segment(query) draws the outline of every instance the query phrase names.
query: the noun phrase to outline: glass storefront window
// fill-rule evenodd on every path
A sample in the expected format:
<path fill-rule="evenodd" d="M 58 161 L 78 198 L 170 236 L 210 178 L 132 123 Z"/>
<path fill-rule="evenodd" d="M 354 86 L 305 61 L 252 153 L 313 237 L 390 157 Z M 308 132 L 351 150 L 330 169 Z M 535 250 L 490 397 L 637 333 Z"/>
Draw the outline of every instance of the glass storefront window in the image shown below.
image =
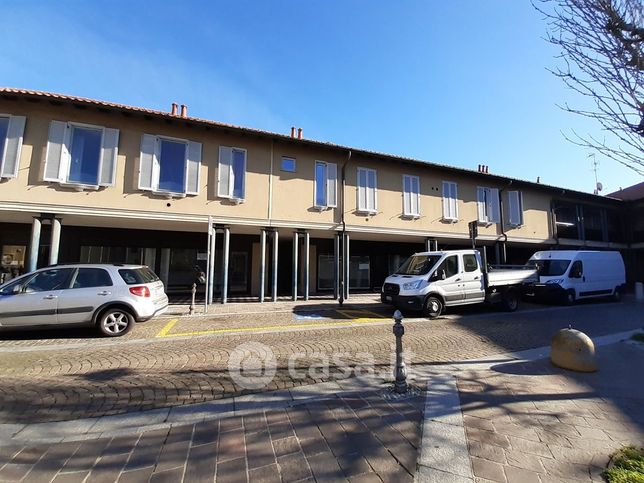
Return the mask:
<path fill-rule="evenodd" d="M 370 256 L 350 256 L 349 279 L 349 289 L 370 289 Z"/>
<path fill-rule="evenodd" d="M 334 256 L 329 254 L 320 254 L 318 257 L 318 267 L 317 271 L 318 285 L 318 290 L 332 290 L 334 287 Z"/>

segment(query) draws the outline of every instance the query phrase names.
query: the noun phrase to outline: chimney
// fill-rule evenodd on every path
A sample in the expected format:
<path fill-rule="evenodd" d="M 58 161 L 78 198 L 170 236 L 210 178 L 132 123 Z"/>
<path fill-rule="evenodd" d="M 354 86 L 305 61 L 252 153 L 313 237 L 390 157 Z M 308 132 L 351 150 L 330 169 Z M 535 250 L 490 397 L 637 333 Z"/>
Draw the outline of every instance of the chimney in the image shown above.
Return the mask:
<path fill-rule="evenodd" d="M 488 173 L 489 167 L 488 165 L 484 165 L 484 171 L 487 175 Z"/>
<path fill-rule="evenodd" d="M 187 118 L 187 106 L 183 104 L 181 106 L 181 117 Z"/>
<path fill-rule="evenodd" d="M 178 113 L 178 104 L 173 102 L 172 105 L 171 111 L 171 115 L 175 115 L 175 117 Z"/>
<path fill-rule="evenodd" d="M 295 127 L 291 127 L 291 137 L 294 138 L 296 137 L 296 129 Z"/>
<path fill-rule="evenodd" d="M 297 135 L 298 139 L 302 139 L 303 131 L 303 129 L 302 128 L 298 128 Z"/>

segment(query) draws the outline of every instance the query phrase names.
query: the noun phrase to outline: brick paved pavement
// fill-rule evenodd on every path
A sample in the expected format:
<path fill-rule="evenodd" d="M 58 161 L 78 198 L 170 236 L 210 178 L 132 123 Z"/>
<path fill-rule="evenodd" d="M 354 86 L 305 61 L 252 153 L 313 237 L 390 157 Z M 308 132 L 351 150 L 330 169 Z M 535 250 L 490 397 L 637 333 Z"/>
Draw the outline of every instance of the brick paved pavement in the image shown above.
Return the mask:
<path fill-rule="evenodd" d="M 420 441 L 420 423 L 424 394 L 404 400 L 387 400 L 377 391 L 358 394 L 346 393 L 326 401 L 312 402 L 284 410 L 262 411 L 246 416 L 234 417 L 116 437 L 48 445 L 14 446 L 0 446 L 0 481 L 50 482 L 143 481 L 199 482 L 216 480 L 224 482 L 243 481 L 353 481 L 358 482 L 381 481 L 403 482 L 412 480 L 415 473 L 417 451 Z"/>
<path fill-rule="evenodd" d="M 228 374 L 230 352 L 239 344 L 250 341 L 265 344 L 275 353 L 278 369 L 275 378 L 264 390 L 281 389 L 333 379 L 339 371 L 332 356 L 342 353 L 341 360 L 354 367 L 373 362 L 376 369 L 390 375 L 393 336 L 389 324 L 346 328 L 321 328 L 302 332 L 246 333 L 220 336 L 171 339 L 152 339 L 144 341 L 102 344 L 100 339 L 77 348 L 58 349 L 54 346 L 23 352 L 5 352 L 12 347 L 7 339 L 0 349 L 0 422 L 29 422 L 65 420 L 201 402 L 250 392 L 235 384 Z M 511 314 L 490 312 L 480 315 L 474 311 L 464 312 L 461 318 L 411 323 L 406 326 L 405 348 L 413 353 L 414 364 L 441 361 L 463 360 L 548 344 L 553 331 L 571 324 L 593 336 L 642 326 L 641 307 L 632 302 L 619 304 L 594 304 Z M 311 364 L 325 361 L 329 357 L 330 374 L 306 372 Z M 292 377 L 287 365 L 295 354 L 295 367 L 303 369 L 301 378 Z"/>

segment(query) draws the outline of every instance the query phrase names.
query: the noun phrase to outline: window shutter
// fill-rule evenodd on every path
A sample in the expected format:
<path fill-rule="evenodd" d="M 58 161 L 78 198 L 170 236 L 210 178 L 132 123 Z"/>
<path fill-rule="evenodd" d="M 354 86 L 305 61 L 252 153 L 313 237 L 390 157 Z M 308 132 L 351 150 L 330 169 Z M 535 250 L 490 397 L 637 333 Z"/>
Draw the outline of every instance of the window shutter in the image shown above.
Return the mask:
<path fill-rule="evenodd" d="M 0 169 L 1 167 L 0 177 L 7 178 L 16 177 L 18 172 L 22 143 L 26 118 L 23 116 L 10 116 L 8 125 L 7 136 L 5 143 L 5 150 L 3 159 L 0 159 Z"/>
<path fill-rule="evenodd" d="M 99 186 L 113 186 L 115 182 L 115 176 L 117 164 L 118 145 L 119 133 L 118 129 L 110 129 L 106 128 L 103 130 L 102 149 L 102 156 L 100 166 Z"/>
<path fill-rule="evenodd" d="M 509 211 L 509 224 L 511 225 L 518 226 L 522 224 L 522 211 L 520 195 L 520 191 L 508 191 Z"/>
<path fill-rule="evenodd" d="M 450 208 L 451 208 L 450 189 L 450 184 L 444 181 L 442 184 L 443 193 L 442 191 L 443 200 L 442 198 L 443 206 L 443 218 L 446 219 L 452 218 Z"/>
<path fill-rule="evenodd" d="M 218 196 L 221 197 L 230 198 L 232 190 L 231 177 L 232 155 L 232 148 L 223 146 L 220 146 L 219 151 L 218 185 Z"/>
<path fill-rule="evenodd" d="M 489 210 L 489 221 L 493 223 L 499 223 L 500 219 L 499 194 L 498 189 L 489 189 L 489 198 L 488 200 L 490 209 Z"/>
<path fill-rule="evenodd" d="M 327 163 L 327 207 L 337 207 L 337 165 L 334 163 Z"/>
<path fill-rule="evenodd" d="M 377 211 L 377 176 L 375 170 L 368 170 L 367 174 L 369 182 L 369 192 L 370 190 L 369 207 L 370 211 Z"/>
<path fill-rule="evenodd" d="M 457 183 L 450 183 L 449 187 L 450 193 L 450 205 L 451 217 L 454 219 L 458 219 L 458 206 Z"/>
<path fill-rule="evenodd" d="M 478 186 L 477 191 L 477 201 L 478 217 L 478 221 L 483 222 L 487 222 L 486 209 L 486 200 L 485 193 L 486 189 Z"/>
<path fill-rule="evenodd" d="M 142 136 L 139 171 L 139 183 L 138 188 L 142 190 L 153 190 L 155 186 L 155 182 L 153 173 L 154 171 L 154 160 L 157 141 L 156 136 L 145 134 Z"/>
<path fill-rule="evenodd" d="M 202 155 L 202 147 L 201 143 L 189 141 L 187 149 L 186 182 L 186 186 L 185 190 L 186 194 L 195 195 L 199 195 L 199 181 L 200 167 Z"/>
<path fill-rule="evenodd" d="M 420 215 L 419 203 L 420 205 L 420 194 L 419 177 L 411 177 L 411 184 L 412 188 L 411 193 L 412 207 L 411 205 L 413 215 Z"/>
<path fill-rule="evenodd" d="M 51 121 L 50 126 L 46 154 L 44 176 L 44 181 L 50 181 L 59 182 L 63 181 L 61 174 L 61 159 L 65 150 L 64 146 L 67 129 L 67 123 L 58 121 Z"/>
<path fill-rule="evenodd" d="M 358 169 L 358 211 L 365 211 L 367 207 L 366 205 L 367 203 L 366 193 L 367 191 L 366 187 L 367 183 L 366 177 L 366 173 L 363 169 Z"/>
<path fill-rule="evenodd" d="M 403 214 L 407 215 L 411 214 L 411 199 L 410 201 L 411 196 L 410 177 L 406 175 L 403 175 Z"/>

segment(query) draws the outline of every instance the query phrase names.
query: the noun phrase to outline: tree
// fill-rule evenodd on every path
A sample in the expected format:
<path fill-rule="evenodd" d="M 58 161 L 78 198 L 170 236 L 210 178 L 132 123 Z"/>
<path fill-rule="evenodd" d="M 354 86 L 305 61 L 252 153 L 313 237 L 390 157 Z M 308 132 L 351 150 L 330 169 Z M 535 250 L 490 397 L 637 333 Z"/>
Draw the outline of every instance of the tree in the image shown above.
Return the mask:
<path fill-rule="evenodd" d="M 566 104 L 562 107 L 566 110 L 598 121 L 608 136 L 601 139 L 592 135 L 580 135 L 576 133 L 567 139 L 580 146 L 593 149 L 605 156 L 612 158 L 644 176 L 644 0 L 533 0 L 534 7 L 544 15 L 548 25 L 547 40 L 560 50 L 560 65 L 550 70 L 570 88 L 582 95 L 591 99 L 590 108 L 576 108 Z"/>

